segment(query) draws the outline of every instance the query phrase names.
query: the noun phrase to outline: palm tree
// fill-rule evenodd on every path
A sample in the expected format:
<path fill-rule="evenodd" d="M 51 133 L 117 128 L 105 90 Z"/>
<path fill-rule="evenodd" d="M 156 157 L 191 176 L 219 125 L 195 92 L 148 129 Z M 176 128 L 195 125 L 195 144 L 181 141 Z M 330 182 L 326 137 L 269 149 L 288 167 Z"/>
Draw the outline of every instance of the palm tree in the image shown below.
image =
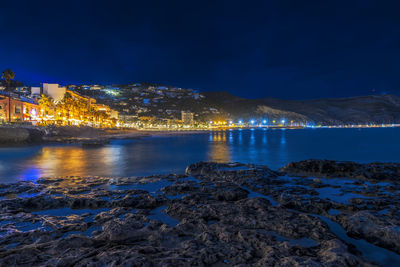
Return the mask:
<path fill-rule="evenodd" d="M 9 101 L 9 105 L 8 103 L 9 109 L 8 115 L 9 119 L 9 122 L 11 122 L 11 96 L 10 84 L 11 80 L 15 78 L 15 73 L 9 69 L 5 69 L 2 74 L 2 78 L 5 79 L 7 85 L 6 90 L 7 91 L 9 92 L 9 97 L 8 95 Z"/>
<path fill-rule="evenodd" d="M 62 108 L 64 111 L 65 112 L 68 123 L 68 126 L 70 123 L 70 119 L 72 114 L 73 115 L 74 104 L 74 100 L 69 92 L 67 92 L 64 97 L 63 101 L 62 102 Z"/>
<path fill-rule="evenodd" d="M 41 114 L 41 117 L 44 118 L 47 116 L 45 115 L 50 115 L 50 113 L 51 109 L 54 113 L 54 105 L 52 100 L 49 96 L 43 95 L 42 95 L 40 100 L 39 101 L 39 106 Z"/>

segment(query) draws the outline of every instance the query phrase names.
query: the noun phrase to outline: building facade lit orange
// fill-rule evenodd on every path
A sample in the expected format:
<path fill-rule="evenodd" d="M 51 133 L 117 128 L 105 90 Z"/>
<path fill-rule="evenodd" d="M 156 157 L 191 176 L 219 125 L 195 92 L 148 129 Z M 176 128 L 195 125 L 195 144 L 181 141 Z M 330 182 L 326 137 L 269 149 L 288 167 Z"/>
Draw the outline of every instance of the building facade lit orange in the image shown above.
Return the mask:
<path fill-rule="evenodd" d="M 36 121 L 37 116 L 39 109 L 39 105 L 32 101 L 24 100 L 18 98 L 12 97 L 9 101 L 9 96 L 0 95 L 0 121 L 5 122 L 11 121 L 12 122 Z M 11 116 L 9 116 L 9 111 L 11 111 Z M 11 108 L 8 106 L 11 105 Z"/>

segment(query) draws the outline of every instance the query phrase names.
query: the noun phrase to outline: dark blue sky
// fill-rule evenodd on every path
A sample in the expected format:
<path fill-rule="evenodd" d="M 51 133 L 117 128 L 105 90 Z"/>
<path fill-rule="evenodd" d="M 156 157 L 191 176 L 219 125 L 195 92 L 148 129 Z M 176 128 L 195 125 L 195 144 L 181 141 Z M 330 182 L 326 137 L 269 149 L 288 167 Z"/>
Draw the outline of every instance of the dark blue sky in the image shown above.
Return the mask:
<path fill-rule="evenodd" d="M 194 1 L 152 1 L 148 0 L 134 1 L 18 1 L 2 1 L 0 9 L 0 69 L 11 68 L 16 72 L 16 79 L 30 85 L 46 82 L 75 83 L 96 83 L 105 84 L 146 81 L 197 89 L 204 91 L 224 90 L 243 97 L 276 97 L 294 99 L 349 96 L 386 93 L 400 94 L 400 6 L 399 1 L 284 1 L 233 1 Z"/>

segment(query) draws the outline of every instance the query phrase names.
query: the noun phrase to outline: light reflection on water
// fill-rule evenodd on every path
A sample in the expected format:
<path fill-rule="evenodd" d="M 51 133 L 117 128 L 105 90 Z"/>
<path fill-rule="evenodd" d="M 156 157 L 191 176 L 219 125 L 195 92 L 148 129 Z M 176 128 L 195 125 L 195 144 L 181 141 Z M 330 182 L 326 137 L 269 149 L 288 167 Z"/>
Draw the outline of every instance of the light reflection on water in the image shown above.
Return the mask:
<path fill-rule="evenodd" d="M 140 140 L 124 140 L 114 141 L 109 145 L 99 148 L 83 148 L 77 145 L 32 146 L 8 148 L 0 148 L 0 183 L 21 180 L 33 180 L 43 176 L 68 176 L 72 175 L 85 176 L 95 175 L 104 176 L 130 176 L 177 172 L 182 173 L 188 164 L 199 161 L 211 161 L 226 162 L 237 161 L 247 163 L 263 164 L 276 169 L 292 161 L 314 158 L 341 160 L 352 160 L 361 162 L 382 161 L 400 161 L 400 143 L 397 138 L 400 133 L 400 128 L 389 129 L 344 129 L 266 130 L 262 129 L 206 132 L 199 134 L 145 138 Z"/>
<path fill-rule="evenodd" d="M 209 161 L 222 162 L 230 162 L 231 160 L 230 147 L 229 143 L 233 142 L 233 138 L 229 138 L 227 143 L 227 132 L 225 131 L 220 131 L 216 132 L 210 132 L 210 141 L 211 139 L 210 146 L 208 159 Z"/>

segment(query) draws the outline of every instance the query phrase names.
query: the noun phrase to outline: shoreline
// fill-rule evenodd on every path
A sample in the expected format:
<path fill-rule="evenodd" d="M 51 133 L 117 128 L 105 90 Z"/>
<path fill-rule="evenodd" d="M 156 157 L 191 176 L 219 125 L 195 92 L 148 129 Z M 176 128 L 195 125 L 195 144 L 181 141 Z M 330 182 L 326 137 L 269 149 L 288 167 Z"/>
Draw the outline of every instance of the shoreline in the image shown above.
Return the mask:
<path fill-rule="evenodd" d="M 218 265 L 223 266 L 243 264 L 259 265 L 306 264 L 340 266 L 372 266 L 376 264 L 385 266 L 400 264 L 400 213 L 400 164 L 378 163 L 364 164 L 319 160 L 309 160 L 287 164 L 277 172 L 264 166 L 248 164 L 200 162 L 189 165 L 184 174 L 156 175 L 144 177 L 117 178 L 99 177 L 64 177 L 42 178 L 35 183 L 26 181 L 12 184 L 0 184 L 0 265 L 87 265 L 94 264 L 107 265 L 117 262 L 132 264 L 175 266 L 180 265 Z"/>
<path fill-rule="evenodd" d="M 203 134 L 209 132 L 234 131 L 247 130 L 271 130 L 326 129 L 364 129 L 397 128 L 397 126 L 385 127 L 315 127 L 311 128 L 277 127 L 230 128 L 207 129 L 169 130 L 158 130 L 118 129 L 102 129 L 87 127 L 73 127 L 69 126 L 59 127 L 52 127 L 14 126 L 14 127 L 0 126 L 0 147 L 15 146 L 20 146 L 34 144 L 75 144 L 99 146 L 107 144 L 112 140 L 137 139 L 148 137 L 154 137 L 173 136 L 188 135 Z"/>

